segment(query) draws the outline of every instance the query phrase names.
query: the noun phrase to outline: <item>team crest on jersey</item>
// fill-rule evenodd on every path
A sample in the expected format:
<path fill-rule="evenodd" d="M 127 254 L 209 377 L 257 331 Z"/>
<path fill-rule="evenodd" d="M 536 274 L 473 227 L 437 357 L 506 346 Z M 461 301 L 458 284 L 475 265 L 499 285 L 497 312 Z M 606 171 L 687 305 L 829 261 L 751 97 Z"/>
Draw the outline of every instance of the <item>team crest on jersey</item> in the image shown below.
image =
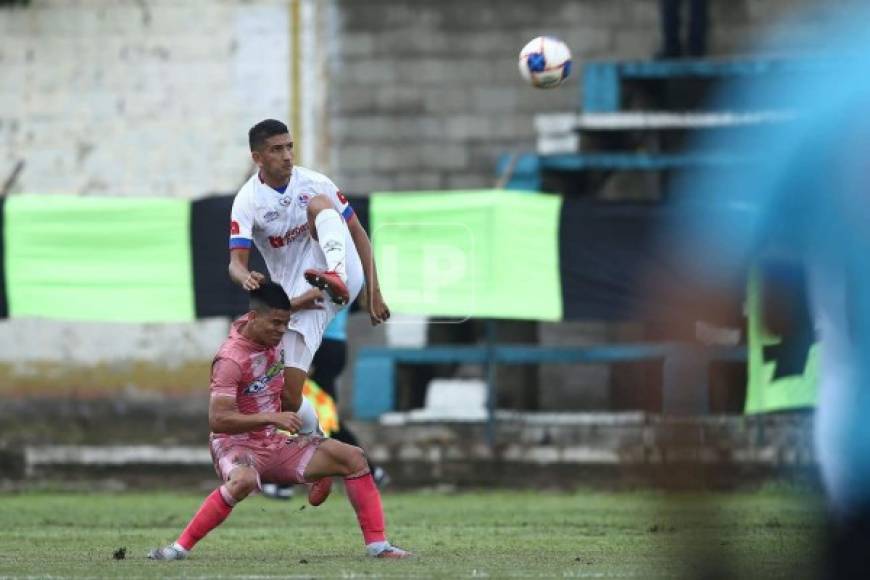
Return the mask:
<path fill-rule="evenodd" d="M 266 389 L 271 380 L 283 372 L 283 350 L 282 355 L 271 367 L 269 367 L 265 374 L 252 381 L 244 391 L 244 394 L 251 395 L 260 393 Z"/>
<path fill-rule="evenodd" d="M 311 197 L 309 194 L 305 193 L 300 193 L 297 198 L 297 200 L 300 206 L 305 207 L 309 204 Z"/>
<path fill-rule="evenodd" d="M 266 223 L 271 222 L 277 220 L 280 216 L 280 212 L 273 210 L 274 211 L 269 211 L 264 214 L 263 218 Z"/>
<path fill-rule="evenodd" d="M 249 395 L 257 394 L 263 391 L 267 388 L 269 380 L 264 376 L 263 376 L 250 383 L 248 387 L 245 389 L 244 394 Z"/>
<path fill-rule="evenodd" d="M 284 207 L 288 207 L 292 204 L 293 200 L 290 196 L 282 196 L 279 200 L 279 204 Z"/>

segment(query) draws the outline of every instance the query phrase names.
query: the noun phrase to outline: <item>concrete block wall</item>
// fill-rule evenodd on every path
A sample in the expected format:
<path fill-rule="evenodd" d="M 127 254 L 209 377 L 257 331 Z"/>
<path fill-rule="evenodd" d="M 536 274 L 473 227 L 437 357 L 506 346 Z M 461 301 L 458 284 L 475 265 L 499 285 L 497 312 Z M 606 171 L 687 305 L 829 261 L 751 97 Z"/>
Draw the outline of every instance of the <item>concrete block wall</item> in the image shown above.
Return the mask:
<path fill-rule="evenodd" d="M 678 419 L 640 413 L 594 413 L 514 414 L 503 417 L 495 428 L 495 446 L 486 444 L 484 423 L 439 421 L 388 425 L 361 423 L 352 425 L 372 459 L 385 466 L 398 486 L 541 487 L 577 487 L 597 484 L 681 488 L 692 486 L 755 485 L 766 480 L 815 482 L 816 461 L 812 443 L 812 417 L 806 413 L 796 412 L 752 417 L 718 416 Z M 163 486 L 189 476 L 212 482 L 214 475 L 204 441 L 207 430 L 207 397 L 203 397 L 177 400 L 169 405 L 120 397 L 113 401 L 48 401 L 41 407 L 14 402 L 0 408 L 0 486 L 16 488 L 33 476 L 56 482 L 109 476 L 136 481 L 151 472 L 151 481 Z M 142 446 L 156 446 L 146 460 Z"/>
<path fill-rule="evenodd" d="M 14 191 L 115 195 L 200 196 L 208 192 L 233 190 L 249 170 L 244 131 L 260 117 L 290 117 L 290 0 L 33 0 L 28 7 L 0 8 L 0 178 L 5 178 L 20 158 L 27 163 Z M 348 191 L 485 187 L 493 184 L 495 159 L 502 153 L 534 148 L 534 113 L 575 110 L 580 95 L 579 68 L 589 58 L 649 58 L 658 46 L 658 13 L 656 0 L 432 0 L 317 0 L 318 14 L 305 22 L 306 46 L 313 44 L 318 56 L 303 63 L 307 80 L 327 86 L 328 114 L 307 120 L 330 146 L 306 161 L 328 171 Z M 831 4 L 820 0 L 711 0 L 711 54 L 744 53 L 768 26 L 796 13 L 790 37 L 796 51 L 813 48 L 813 34 L 826 23 L 815 8 Z M 523 85 L 516 69 L 516 53 L 531 37 L 547 33 L 563 38 L 573 50 L 578 71 L 558 90 L 542 91 Z M 309 74 L 323 55 L 328 64 L 322 77 Z M 323 35 L 309 38 L 313 26 Z M 306 11 L 316 4 L 301 0 Z"/>
<path fill-rule="evenodd" d="M 331 95 L 329 107 L 333 147 L 331 161 L 335 178 L 349 191 L 476 188 L 493 186 L 495 162 L 501 153 L 535 150 L 534 113 L 576 111 L 580 100 L 580 66 L 588 59 L 644 59 L 652 57 L 659 45 L 659 4 L 654 0 L 474 0 L 409 1 L 405 0 L 337 0 L 340 23 L 335 58 L 331 60 Z M 769 27 L 782 20 L 828 3 L 810 0 L 711 0 L 710 51 L 713 56 L 748 52 Z M 563 38 L 573 51 L 576 69 L 571 78 L 558 90 L 537 90 L 522 83 L 517 70 L 517 52 L 529 40 L 545 33 Z M 796 51 L 811 50 L 819 39 L 814 35 L 824 23 L 808 15 L 796 19 L 789 37 Z"/>
<path fill-rule="evenodd" d="M 264 117 L 289 118 L 289 3 L 285 0 L 184 0 L 32 0 L 27 7 L 0 8 L 0 185 L 20 159 L 26 164 L 11 192 L 120 196 L 200 197 L 209 193 L 234 191 L 251 172 L 246 129 Z M 119 387 L 137 387 L 137 362 L 166 366 L 170 371 L 159 379 L 168 388 L 197 389 L 207 378 L 182 371 L 188 364 L 209 361 L 226 334 L 228 321 L 207 320 L 189 324 L 89 324 L 38 320 L 0 320 L 0 387 L 10 394 L 15 386 L 32 385 L 59 393 L 63 382 L 89 387 L 93 365 L 111 365 Z M 39 362 L 62 362 L 66 377 L 44 372 Z"/>
<path fill-rule="evenodd" d="M 211 192 L 234 190 L 249 171 L 246 129 L 264 116 L 288 117 L 288 8 L 286 2 L 126 0 L 33 0 L 28 7 L 0 8 L 0 180 L 4 180 L 19 159 L 26 163 L 14 191 L 96 195 L 198 197 Z"/>

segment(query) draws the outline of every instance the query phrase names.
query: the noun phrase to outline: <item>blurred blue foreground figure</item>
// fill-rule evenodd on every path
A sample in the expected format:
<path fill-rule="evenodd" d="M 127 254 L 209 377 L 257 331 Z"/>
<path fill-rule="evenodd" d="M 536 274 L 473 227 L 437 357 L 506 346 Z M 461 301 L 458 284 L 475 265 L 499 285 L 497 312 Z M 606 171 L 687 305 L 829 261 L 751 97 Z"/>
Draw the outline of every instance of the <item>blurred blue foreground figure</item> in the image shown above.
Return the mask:
<path fill-rule="evenodd" d="M 734 286 L 735 279 L 746 276 L 747 265 L 768 255 L 792 261 L 804 270 L 814 329 L 821 346 L 821 367 L 814 436 L 832 527 L 824 574 L 826 578 L 870 578 L 870 114 L 870 38 L 865 23 L 870 22 L 868 10 L 841 8 L 836 28 L 826 32 L 824 53 L 801 59 L 800 71 L 777 83 L 760 87 L 724 90 L 720 102 L 751 110 L 770 108 L 772 102 L 793 112 L 796 120 L 772 127 L 768 125 L 727 136 L 710 137 L 697 145 L 703 149 L 747 154 L 755 163 L 736 169 L 714 169 L 683 178 L 676 194 L 682 219 L 668 235 L 675 235 L 677 251 L 687 256 L 710 296 L 707 308 L 715 308 L 715 293 Z"/>

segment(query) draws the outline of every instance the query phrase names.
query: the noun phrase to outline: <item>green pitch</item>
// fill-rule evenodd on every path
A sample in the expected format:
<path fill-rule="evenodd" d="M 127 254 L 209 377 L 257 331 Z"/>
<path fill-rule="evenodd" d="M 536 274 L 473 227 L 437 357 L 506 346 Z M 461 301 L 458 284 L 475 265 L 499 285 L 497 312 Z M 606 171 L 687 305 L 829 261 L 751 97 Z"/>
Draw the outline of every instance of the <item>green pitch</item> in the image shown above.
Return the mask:
<path fill-rule="evenodd" d="M 460 577 L 519 578 L 523 577 L 624 578 L 697 577 L 696 572 L 714 563 L 724 578 L 794 578 L 812 575 L 822 530 L 817 496 L 773 491 L 749 494 L 673 495 L 648 492 L 630 493 L 579 492 L 572 494 L 507 492 L 449 493 L 396 493 L 384 495 L 390 537 L 395 543 L 420 555 L 412 561 L 376 561 L 365 558 L 355 516 L 340 491 L 319 508 L 305 507 L 299 497 L 285 503 L 254 496 L 246 501 L 183 562 L 151 562 L 143 559 L 147 549 L 173 541 L 205 495 L 172 493 L 70 494 L 42 493 L 0 496 L 0 577 L 19 576 L 160 578 L 164 577 L 335 578 L 456 578 Z"/>

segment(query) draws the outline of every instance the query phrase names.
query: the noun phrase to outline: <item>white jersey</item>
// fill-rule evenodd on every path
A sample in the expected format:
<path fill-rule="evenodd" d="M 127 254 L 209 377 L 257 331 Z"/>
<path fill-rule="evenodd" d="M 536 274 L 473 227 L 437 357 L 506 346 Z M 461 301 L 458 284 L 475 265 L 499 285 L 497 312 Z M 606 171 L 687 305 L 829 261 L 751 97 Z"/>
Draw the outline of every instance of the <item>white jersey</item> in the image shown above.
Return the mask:
<path fill-rule="evenodd" d="M 260 180 L 259 174 L 255 174 L 241 187 L 234 200 L 231 213 L 229 249 L 250 248 L 254 243 L 264 259 L 271 279 L 282 286 L 291 299 L 312 289 L 303 276 L 305 270 L 310 268 L 327 269 L 326 259 L 317 241 L 309 235 L 307 209 L 310 200 L 317 195 L 327 195 L 346 223 L 354 214 L 347 200 L 328 177 L 303 167 L 294 166 L 290 181 L 283 192 L 274 189 Z M 306 320 L 313 311 L 294 313 L 290 328 L 297 330 L 306 337 L 306 343 L 316 351 L 323 331 L 336 312 L 330 302 L 324 313 L 329 315 L 324 319 Z M 346 227 L 346 264 L 351 301 L 359 292 L 363 283 L 361 262 L 349 232 Z"/>

